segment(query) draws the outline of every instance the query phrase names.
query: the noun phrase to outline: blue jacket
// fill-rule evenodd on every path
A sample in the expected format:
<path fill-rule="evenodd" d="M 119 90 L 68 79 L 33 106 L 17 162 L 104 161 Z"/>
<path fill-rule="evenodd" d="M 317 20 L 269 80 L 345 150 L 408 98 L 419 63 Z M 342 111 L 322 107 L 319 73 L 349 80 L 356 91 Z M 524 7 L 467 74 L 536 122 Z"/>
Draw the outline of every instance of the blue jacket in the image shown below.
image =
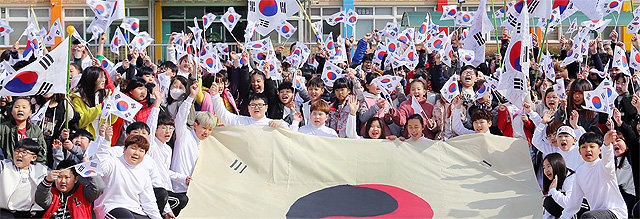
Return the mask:
<path fill-rule="evenodd" d="M 358 43 L 357 46 L 357 47 L 352 58 L 352 62 L 351 63 L 352 65 L 361 63 L 364 56 L 365 55 L 368 44 L 367 42 L 361 39 Z"/>

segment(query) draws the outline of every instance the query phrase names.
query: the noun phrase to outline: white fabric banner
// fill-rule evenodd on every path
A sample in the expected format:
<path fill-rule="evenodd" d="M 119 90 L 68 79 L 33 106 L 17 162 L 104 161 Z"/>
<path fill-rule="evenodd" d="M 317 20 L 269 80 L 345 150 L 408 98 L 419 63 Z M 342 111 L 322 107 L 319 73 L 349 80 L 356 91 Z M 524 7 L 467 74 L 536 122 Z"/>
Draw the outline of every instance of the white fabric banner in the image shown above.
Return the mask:
<path fill-rule="evenodd" d="M 194 170 L 188 191 L 189 203 L 179 216 L 187 218 L 281 218 L 285 217 L 318 218 L 349 214 L 355 217 L 382 215 L 399 218 L 489 218 L 542 218 L 542 196 L 531 165 L 527 141 L 485 134 L 475 134 L 456 137 L 445 142 L 427 140 L 407 142 L 398 141 L 333 138 L 306 135 L 282 129 L 274 129 L 264 126 L 228 126 L 213 129 L 213 136 L 201 142 L 199 159 Z"/>

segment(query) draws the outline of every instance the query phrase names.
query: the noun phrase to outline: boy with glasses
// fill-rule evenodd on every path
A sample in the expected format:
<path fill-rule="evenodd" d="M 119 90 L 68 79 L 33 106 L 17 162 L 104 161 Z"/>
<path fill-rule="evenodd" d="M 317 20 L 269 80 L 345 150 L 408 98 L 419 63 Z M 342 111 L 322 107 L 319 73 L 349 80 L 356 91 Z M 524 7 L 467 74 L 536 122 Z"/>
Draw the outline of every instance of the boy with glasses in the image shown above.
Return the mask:
<path fill-rule="evenodd" d="M 300 121 L 302 121 L 302 115 L 298 113 L 293 114 L 292 123 L 290 126 L 282 120 L 274 120 L 267 118 L 266 113 L 268 109 L 268 99 L 264 94 L 260 93 L 253 94 L 249 99 L 248 109 L 250 117 L 233 114 L 227 111 L 218 92 L 218 85 L 214 83 L 210 87 L 210 92 L 216 115 L 221 122 L 225 125 L 267 125 L 274 128 L 280 127 L 285 128 L 290 128 L 296 131 Z"/>
<path fill-rule="evenodd" d="M 33 217 L 38 211 L 44 210 L 34 202 L 34 197 L 37 187 L 48 174 L 48 168 L 43 164 L 36 161 L 40 148 L 39 144 L 31 138 L 26 138 L 17 142 L 16 148 L 13 151 L 12 159 L 7 159 L 0 161 L 0 218 L 20 218 Z"/>

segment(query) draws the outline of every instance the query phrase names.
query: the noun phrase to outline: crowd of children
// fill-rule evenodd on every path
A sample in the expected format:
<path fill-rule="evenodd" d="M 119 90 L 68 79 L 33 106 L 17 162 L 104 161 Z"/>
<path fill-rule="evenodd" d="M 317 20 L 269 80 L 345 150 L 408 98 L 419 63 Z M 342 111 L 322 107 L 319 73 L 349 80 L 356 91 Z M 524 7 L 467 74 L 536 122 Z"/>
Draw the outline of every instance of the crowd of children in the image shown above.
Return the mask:
<path fill-rule="evenodd" d="M 466 65 L 455 57 L 450 65 L 444 65 L 439 54 L 421 46 L 416 68 L 394 67 L 373 62 L 377 34 L 371 33 L 361 40 L 346 39 L 348 61 L 337 63 L 346 75 L 328 84 L 320 76 L 330 57 L 319 48 L 301 68 L 290 67 L 283 47 L 277 49 L 279 69 L 262 68 L 250 61 L 250 53 L 241 47 L 223 59 L 224 67 L 218 72 L 208 72 L 187 54 L 177 52 L 172 40 L 167 52 L 170 58 L 155 64 L 145 52 L 132 50 L 121 66 L 110 73 L 99 64 L 104 58 L 102 50 L 93 58 L 82 43 L 74 41 L 70 96 L 46 95 L 22 97 L 3 97 L 0 106 L 2 123 L 0 129 L 0 182 L 0 218 L 44 217 L 49 218 L 174 218 L 188 203 L 187 190 L 192 179 L 191 175 L 200 153 L 200 142 L 209 137 L 217 126 L 260 125 L 286 129 L 310 135 L 340 138 L 383 139 L 390 141 L 446 140 L 456 136 L 478 133 L 520 138 L 529 142 L 532 164 L 540 186 L 545 218 L 570 218 L 578 215 L 584 218 L 617 218 L 638 217 L 639 165 L 640 98 L 634 89 L 639 87 L 636 72 L 631 78 L 615 66 L 605 70 L 602 64 L 612 62 L 613 52 L 604 48 L 620 46 L 614 30 L 609 44 L 598 38 L 589 45 L 598 62 L 576 63 L 560 67 L 572 42 L 562 41 L 561 55 L 554 57 L 556 78 L 562 80 L 567 90 L 557 90 L 549 86 L 557 82 L 536 73 L 540 67 L 533 62 L 529 76 L 530 92 L 521 107 L 511 103 L 498 92 L 493 91 L 474 97 L 491 80 L 497 80 L 495 64 L 501 62 L 501 54 L 493 55 L 477 67 Z M 618 94 L 612 116 L 585 109 L 585 92 L 594 90 L 604 79 L 591 74 L 592 70 L 608 72 Z M 121 92 L 143 106 L 131 121 L 112 115 L 103 116 L 105 101 L 116 92 Z M 85 177 L 78 174 L 76 164 L 90 161 L 98 162 L 102 171 L 101 176 Z M 461 94 L 448 101 L 441 93 L 441 88 L 451 77 L 457 77 Z M 376 81 L 385 76 L 400 76 L 400 83 L 387 94 Z M 2 53 L 2 62 L 17 58 L 17 47 Z M 464 46 L 453 33 L 452 45 L 454 58 Z M 31 63 L 33 59 L 16 61 L 12 66 L 16 71 Z M 43 119 L 33 121 L 32 114 L 43 111 Z M 304 78 L 304 87 L 296 86 L 297 78 Z M 640 39 L 633 37 L 633 46 L 640 46 Z M 558 94 L 567 92 L 567 99 L 560 99 Z M 538 47 L 530 51 L 537 58 Z M 509 42 L 508 30 L 502 40 Z"/>

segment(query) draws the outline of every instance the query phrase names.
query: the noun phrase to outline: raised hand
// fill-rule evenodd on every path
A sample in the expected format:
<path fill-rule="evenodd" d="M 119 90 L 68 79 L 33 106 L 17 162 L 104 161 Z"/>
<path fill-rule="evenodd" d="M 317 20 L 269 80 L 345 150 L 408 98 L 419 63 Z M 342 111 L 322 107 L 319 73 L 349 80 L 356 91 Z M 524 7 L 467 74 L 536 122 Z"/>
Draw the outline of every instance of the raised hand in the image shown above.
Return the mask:
<path fill-rule="evenodd" d="M 109 141 L 112 139 L 113 135 L 113 127 L 111 125 L 107 125 L 106 129 L 105 130 L 105 139 Z M 106 122 L 105 123 L 106 125 Z"/>
<path fill-rule="evenodd" d="M 54 148 L 58 148 L 62 147 L 62 143 L 57 139 L 55 139 L 52 144 L 53 149 Z"/>
<path fill-rule="evenodd" d="M 543 124 L 547 124 L 552 121 L 553 121 L 554 117 L 554 111 L 550 110 L 546 110 L 542 118 L 542 122 Z"/>
<path fill-rule="evenodd" d="M 199 87 L 198 83 L 199 82 L 195 81 L 194 82 L 190 87 L 190 93 L 189 97 L 194 98 L 197 94 Z M 211 83 L 214 84 L 216 83 Z"/>
<path fill-rule="evenodd" d="M 557 175 L 556 175 L 551 183 L 549 187 L 550 191 L 551 189 L 555 189 L 557 188 L 557 184 L 558 178 L 557 180 Z"/>
<path fill-rule="evenodd" d="M 431 118 L 427 118 L 427 127 L 430 131 L 431 130 L 435 128 L 437 124 L 436 124 L 435 120 L 434 120 Z"/>
<path fill-rule="evenodd" d="M 219 85 L 215 82 L 211 84 L 209 91 L 210 95 L 213 96 L 219 95 L 218 91 L 219 89 Z"/>
<path fill-rule="evenodd" d="M 348 97 L 348 103 L 350 111 L 350 114 L 355 116 L 358 110 L 359 105 L 358 102 L 357 98 L 354 96 L 352 95 Z"/>
<path fill-rule="evenodd" d="M 153 94 L 155 99 L 154 107 L 160 107 L 162 100 L 164 100 L 165 95 L 163 90 L 161 89 L 159 85 L 156 85 L 153 90 Z"/>
<path fill-rule="evenodd" d="M 455 109 L 461 109 L 462 103 L 460 96 L 456 96 L 452 101 L 452 105 L 453 105 Z"/>
<path fill-rule="evenodd" d="M 572 128 L 576 129 L 580 128 L 578 126 L 579 117 L 579 114 L 576 110 L 572 110 L 569 121 Z"/>
<path fill-rule="evenodd" d="M 61 170 L 53 170 L 46 176 L 46 180 L 50 182 L 53 182 L 54 181 L 59 177 Z"/>
<path fill-rule="evenodd" d="M 523 108 L 526 113 L 531 113 L 532 111 L 532 106 L 528 103 L 524 102 L 526 103 L 523 103 Z"/>
<path fill-rule="evenodd" d="M 622 119 L 621 112 L 616 108 L 615 107 L 613 115 L 613 119 L 616 123 L 617 125 L 621 125 L 622 123 Z"/>
<path fill-rule="evenodd" d="M 283 120 L 273 120 L 269 121 L 269 127 L 273 128 L 277 128 L 281 126 L 283 122 Z"/>
<path fill-rule="evenodd" d="M 637 94 L 633 94 L 633 97 L 631 103 L 637 110 L 638 111 L 640 111 L 640 98 Z"/>
<path fill-rule="evenodd" d="M 613 30 L 610 34 L 609 36 L 611 40 L 611 42 L 616 43 L 618 39 L 618 35 L 617 31 Z"/>
<path fill-rule="evenodd" d="M 605 134 L 604 139 L 604 146 L 608 146 L 615 142 L 617 138 L 617 131 L 615 130 L 611 130 Z"/>
<path fill-rule="evenodd" d="M 291 118 L 295 121 L 301 122 L 303 119 L 302 114 L 300 112 L 296 112 L 293 114 L 293 118 Z"/>
<path fill-rule="evenodd" d="M 61 145 L 67 150 L 72 150 L 74 146 L 72 142 L 69 140 L 65 140 L 63 144 Z"/>

